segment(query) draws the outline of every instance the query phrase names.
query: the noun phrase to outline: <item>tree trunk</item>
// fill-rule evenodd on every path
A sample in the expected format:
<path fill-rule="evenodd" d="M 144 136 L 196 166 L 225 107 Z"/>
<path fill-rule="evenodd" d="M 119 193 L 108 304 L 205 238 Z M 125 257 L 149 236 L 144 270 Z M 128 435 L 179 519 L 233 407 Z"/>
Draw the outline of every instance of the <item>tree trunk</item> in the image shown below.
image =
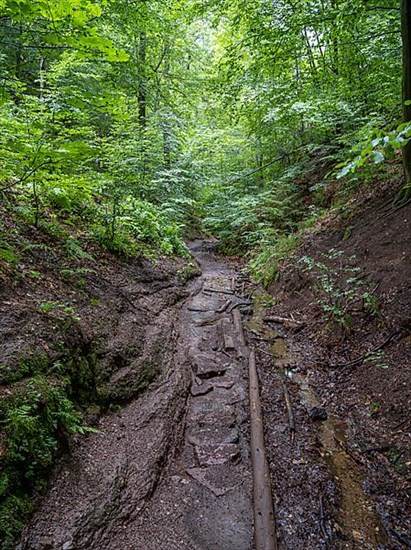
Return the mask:
<path fill-rule="evenodd" d="M 140 77 L 138 91 L 138 97 L 139 119 L 141 127 L 144 129 L 146 125 L 146 106 L 147 102 L 146 93 L 146 85 L 147 87 L 145 76 L 146 55 L 147 37 L 145 32 L 140 32 L 139 51 Z"/>
<path fill-rule="evenodd" d="M 401 23 L 403 50 L 403 88 L 402 92 L 403 110 L 403 122 L 411 122 L 411 104 L 407 104 L 411 101 L 411 0 L 401 0 Z M 395 199 L 395 203 L 401 205 L 410 200 L 411 196 L 411 140 L 403 148 L 402 153 L 405 178 L 405 185 Z"/>

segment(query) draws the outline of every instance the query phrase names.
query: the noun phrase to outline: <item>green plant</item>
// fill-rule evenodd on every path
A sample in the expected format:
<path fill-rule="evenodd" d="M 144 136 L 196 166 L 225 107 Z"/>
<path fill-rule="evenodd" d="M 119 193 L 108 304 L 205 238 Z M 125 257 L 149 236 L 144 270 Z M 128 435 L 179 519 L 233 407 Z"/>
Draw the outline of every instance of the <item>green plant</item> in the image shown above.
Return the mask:
<path fill-rule="evenodd" d="M 47 314 L 54 310 L 64 306 L 58 302 L 52 301 L 47 301 L 42 303 L 41 303 L 39 307 L 42 312 Z"/>
<path fill-rule="evenodd" d="M 389 365 L 388 365 L 385 353 L 383 350 L 378 350 L 376 351 L 368 352 L 364 360 L 372 365 L 376 367 L 384 370 L 389 369 Z"/>
<path fill-rule="evenodd" d="M 64 329 L 68 329 L 73 323 L 80 321 L 80 317 L 76 314 L 74 309 L 72 306 L 68 306 L 59 302 L 53 301 L 47 301 L 40 304 L 39 308 L 41 312 L 47 315 L 53 314 L 53 316 L 61 322 Z"/>
<path fill-rule="evenodd" d="M 2 404 L 1 420 L 6 438 L 6 452 L 2 460 L 2 472 L 0 478 L 0 516 L 4 521 L 0 522 L 0 536 L 2 540 L 8 539 L 20 529 L 25 516 L 33 508 L 30 496 L 34 491 L 43 489 L 50 468 L 59 449 L 66 445 L 70 435 L 76 433 L 96 432 L 96 430 L 83 425 L 82 416 L 73 403 L 66 395 L 66 388 L 64 379 L 52 382 L 41 375 L 36 375 L 25 384 L 20 390 Z"/>
<path fill-rule="evenodd" d="M 298 263 L 303 266 L 302 271 L 306 273 L 311 273 L 316 282 L 315 286 L 318 296 L 316 303 L 320 306 L 329 319 L 334 320 L 346 328 L 350 327 L 353 313 L 359 302 L 363 301 L 365 309 L 372 315 L 379 315 L 378 302 L 377 298 L 369 291 L 363 292 L 367 284 L 361 276 L 361 268 L 350 266 L 350 262 L 355 261 L 355 257 L 344 258 L 344 251 L 331 249 L 326 253 L 321 254 L 323 262 L 308 256 L 303 256 Z"/>
<path fill-rule="evenodd" d="M 30 270 L 28 273 L 29 277 L 34 280 L 39 280 L 41 277 L 41 273 L 38 271 L 34 270 Z"/>
<path fill-rule="evenodd" d="M 364 292 L 362 295 L 363 302 L 364 306 L 364 309 L 369 312 L 372 316 L 376 317 L 380 317 L 381 313 L 380 302 L 377 296 L 371 292 Z"/>
<path fill-rule="evenodd" d="M 335 167 L 341 169 L 337 174 L 337 178 L 341 178 L 355 172 L 371 160 L 376 164 L 380 164 L 386 160 L 392 160 L 395 156 L 396 152 L 402 149 L 408 142 L 411 138 L 411 126 L 410 122 L 406 122 L 399 125 L 394 131 L 388 132 L 379 129 L 371 128 L 362 141 L 353 148 L 352 152 L 357 154 L 354 159 L 348 163 L 344 162 Z"/>
<path fill-rule="evenodd" d="M 199 274 L 199 270 L 198 266 L 195 262 L 189 261 L 186 262 L 183 267 L 178 270 L 178 276 L 179 282 L 183 285 L 184 285 L 194 277 Z"/>
<path fill-rule="evenodd" d="M 375 401 L 371 401 L 369 405 L 369 411 L 370 409 L 369 415 L 370 417 L 374 417 L 378 416 L 379 413 L 381 408 L 379 403 Z"/>
<path fill-rule="evenodd" d="M 18 259 L 16 254 L 13 249 L 9 244 L 0 241 L 0 261 L 3 261 L 13 266 L 15 266 L 17 262 Z"/>
<path fill-rule="evenodd" d="M 289 257 L 297 247 L 300 241 L 300 235 L 292 233 L 288 235 L 271 234 L 269 242 L 261 244 L 253 253 L 249 265 L 249 270 L 254 280 L 266 287 L 276 280 L 282 261 Z"/>

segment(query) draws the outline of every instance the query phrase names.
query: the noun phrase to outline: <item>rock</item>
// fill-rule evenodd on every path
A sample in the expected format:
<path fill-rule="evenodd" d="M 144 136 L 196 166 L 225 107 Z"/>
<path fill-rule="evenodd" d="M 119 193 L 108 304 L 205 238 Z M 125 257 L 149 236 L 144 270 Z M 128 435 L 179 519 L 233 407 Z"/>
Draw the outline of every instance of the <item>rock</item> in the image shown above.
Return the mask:
<path fill-rule="evenodd" d="M 227 351 L 234 350 L 235 348 L 235 346 L 234 341 L 232 336 L 227 334 L 224 334 L 224 349 Z"/>
<path fill-rule="evenodd" d="M 226 471 L 221 470 L 221 467 L 214 467 L 210 468 L 192 468 L 187 470 L 187 474 L 199 483 L 210 490 L 216 497 L 222 496 L 237 486 L 232 479 L 230 482 Z"/>
<path fill-rule="evenodd" d="M 211 392 L 214 388 L 213 386 L 208 384 L 204 384 L 200 386 L 195 384 L 191 386 L 190 392 L 193 397 L 195 397 L 205 395 Z"/>
<path fill-rule="evenodd" d="M 235 461 L 239 455 L 239 449 L 237 445 L 233 444 L 224 444 L 215 445 L 209 444 L 195 447 L 197 456 L 200 466 L 212 466 L 221 465 L 226 463 Z"/>
<path fill-rule="evenodd" d="M 220 381 L 216 381 L 214 384 L 215 387 L 220 388 L 227 389 L 227 390 L 232 388 L 234 386 L 235 382 L 232 380 L 222 380 Z"/>
<path fill-rule="evenodd" d="M 328 414 L 326 410 L 322 408 L 313 406 L 315 407 L 310 408 L 309 414 L 312 420 L 317 421 L 324 421 L 328 419 Z"/>
<path fill-rule="evenodd" d="M 212 426 L 204 427 L 190 430 L 190 433 L 186 436 L 189 442 L 196 447 L 200 447 L 208 442 L 216 445 L 225 444 L 233 444 L 238 443 L 239 437 L 239 432 L 237 428 L 230 428 L 223 425 Z"/>

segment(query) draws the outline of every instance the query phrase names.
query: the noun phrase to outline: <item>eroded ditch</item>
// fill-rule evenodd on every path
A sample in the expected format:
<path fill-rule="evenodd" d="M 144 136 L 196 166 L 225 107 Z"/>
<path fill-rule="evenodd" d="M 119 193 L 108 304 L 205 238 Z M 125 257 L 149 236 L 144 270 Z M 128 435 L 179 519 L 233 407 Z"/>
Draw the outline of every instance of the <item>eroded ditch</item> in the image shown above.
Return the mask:
<path fill-rule="evenodd" d="M 161 373 L 147 391 L 137 399 L 132 400 L 119 411 L 106 415 L 100 420 L 99 433 L 75 440 L 72 450 L 54 474 L 50 488 L 23 534 L 20 545 L 21 549 L 142 549 L 146 550 L 177 549 L 203 550 L 222 547 L 228 550 L 249 550 L 252 546 L 251 476 L 248 443 L 247 379 L 245 358 L 237 354 L 232 344 L 236 337 L 230 314 L 223 308 L 228 294 L 232 296 L 232 281 L 235 273 L 214 260 L 198 242 L 192 249 L 202 264 L 203 277 L 188 288 L 192 295 L 182 304 L 173 306 L 162 312 L 154 330 L 148 330 L 151 340 L 146 345 L 162 351 L 156 354 L 156 369 Z M 114 390 L 120 384 L 123 389 L 134 386 L 142 357 L 121 369 L 113 378 Z"/>

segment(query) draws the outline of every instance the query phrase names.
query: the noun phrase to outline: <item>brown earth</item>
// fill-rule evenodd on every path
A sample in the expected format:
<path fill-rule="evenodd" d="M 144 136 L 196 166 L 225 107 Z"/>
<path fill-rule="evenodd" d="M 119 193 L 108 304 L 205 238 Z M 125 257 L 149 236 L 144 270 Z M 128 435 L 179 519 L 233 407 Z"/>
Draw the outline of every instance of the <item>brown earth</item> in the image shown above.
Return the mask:
<path fill-rule="evenodd" d="M 370 201 L 364 200 L 351 219 L 329 219 L 305 239 L 298 253 L 282 267 L 279 281 L 269 289 L 277 304 L 263 311 L 257 307 L 251 327 L 258 347 L 267 433 L 267 446 L 270 453 L 280 535 L 283 548 L 367 548 L 394 549 L 411 548 L 411 292 L 411 205 L 395 211 L 389 210 L 390 196 Z M 345 327 L 326 309 L 338 303 L 337 291 L 347 289 L 346 281 L 350 276 L 361 280 L 351 300 L 341 301 L 347 307 Z M 325 264 L 332 275 L 333 291 L 326 293 L 321 283 L 322 269 L 304 270 L 303 255 Z M 291 445 L 283 389 L 285 382 L 291 395 L 296 423 L 295 444 Z M 305 325 L 262 323 L 262 315 L 281 316 L 301 321 Z M 367 310 L 362 296 L 367 291 L 377 297 L 374 311 Z M 328 417 L 326 421 L 314 420 L 322 414 Z"/>
<path fill-rule="evenodd" d="M 244 357 L 236 357 L 235 349 L 222 353 L 215 325 L 216 312 L 226 300 L 224 289 L 230 290 L 234 273 L 203 253 L 201 241 L 192 246 L 202 263 L 203 277 L 190 287 L 191 296 L 182 307 L 164 312 L 173 324 L 170 334 L 148 340 L 149 345 L 162 343 L 161 375 L 140 398 L 132 401 L 117 413 L 104 415 L 99 424 L 99 433 L 86 438 L 77 438 L 70 455 L 62 461 L 54 474 L 51 486 L 23 534 L 20 547 L 27 549 L 139 548 L 143 549 L 184 548 L 195 550 L 218 548 L 246 550 L 252 547 L 251 475 L 248 445 L 246 361 Z M 229 313 L 220 312 L 218 321 L 225 322 L 224 336 L 236 340 Z M 171 336 L 174 346 L 168 345 Z M 206 292 L 211 287 L 215 292 Z"/>

